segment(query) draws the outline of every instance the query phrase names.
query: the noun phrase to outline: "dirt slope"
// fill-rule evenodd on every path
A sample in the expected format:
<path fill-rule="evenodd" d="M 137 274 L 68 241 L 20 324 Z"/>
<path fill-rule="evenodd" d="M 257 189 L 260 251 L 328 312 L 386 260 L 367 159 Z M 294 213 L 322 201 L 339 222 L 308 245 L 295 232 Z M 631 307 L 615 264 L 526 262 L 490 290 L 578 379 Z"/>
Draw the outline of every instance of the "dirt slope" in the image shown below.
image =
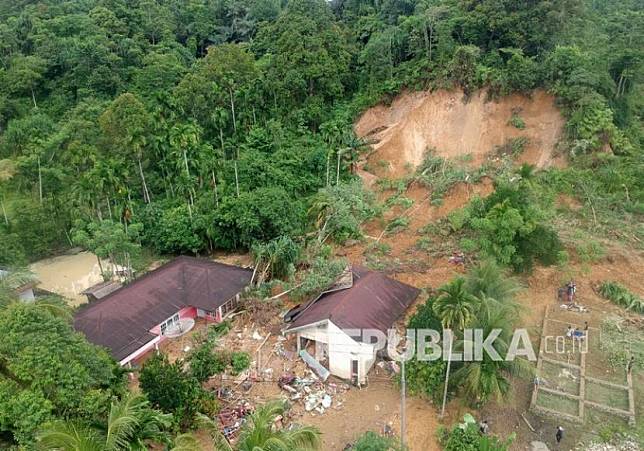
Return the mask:
<path fill-rule="evenodd" d="M 466 103 L 462 92 L 440 90 L 433 92 L 414 92 L 398 96 L 390 106 L 379 105 L 366 111 L 355 125 L 356 135 L 374 142 L 373 151 L 368 157 L 368 169 L 380 176 L 393 177 L 403 176 L 410 169 L 421 163 L 426 149 L 434 147 L 439 155 L 448 158 L 457 158 L 470 154 L 474 165 L 482 164 L 487 154 L 510 139 L 522 136 L 530 140 L 519 160 L 544 167 L 559 163 L 554 158 L 555 146 L 560 139 L 565 121 L 554 104 L 554 97 L 541 90 L 535 91 L 531 97 L 520 95 L 505 96 L 497 101 L 487 101 L 485 91 L 476 92 Z M 525 129 L 521 130 L 508 123 L 515 110 L 525 123 Z"/>

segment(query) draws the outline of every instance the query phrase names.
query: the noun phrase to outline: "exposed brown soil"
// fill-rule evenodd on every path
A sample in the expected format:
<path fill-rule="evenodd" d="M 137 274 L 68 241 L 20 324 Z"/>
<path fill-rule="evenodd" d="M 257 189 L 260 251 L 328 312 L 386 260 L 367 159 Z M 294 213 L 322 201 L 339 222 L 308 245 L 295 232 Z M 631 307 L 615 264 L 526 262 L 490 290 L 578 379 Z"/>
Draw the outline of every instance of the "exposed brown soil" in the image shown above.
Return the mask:
<path fill-rule="evenodd" d="M 541 90 L 534 91 L 531 97 L 516 94 L 492 101 L 488 100 L 486 91 L 479 91 L 466 100 L 462 91 L 439 90 L 434 92 L 420 92 L 408 93 L 397 97 L 390 106 L 379 105 L 366 111 L 354 126 L 357 135 L 374 143 L 372 152 L 368 158 L 369 171 L 379 176 L 396 178 L 404 175 L 421 163 L 426 150 L 432 148 L 443 158 L 456 158 L 471 155 L 473 165 L 480 165 L 485 161 L 486 155 L 512 138 L 525 137 L 530 140 L 519 160 L 543 167 L 563 163 L 555 157 L 555 147 L 562 134 L 564 119 L 554 104 L 554 97 Z M 514 111 L 525 121 L 525 128 L 521 130 L 508 123 Z"/>
<path fill-rule="evenodd" d="M 562 134 L 564 119 L 554 105 L 554 98 L 543 91 L 536 91 L 530 98 L 513 94 L 496 102 L 486 102 L 485 93 L 477 93 L 465 103 L 461 92 L 438 91 L 405 94 L 399 97 L 389 106 L 379 105 L 365 112 L 355 125 L 356 134 L 372 142 L 372 151 L 368 155 L 359 174 L 367 187 L 374 189 L 377 177 L 398 178 L 406 176 L 421 162 L 426 149 L 434 148 L 438 155 L 478 167 L 501 145 L 511 138 L 526 136 L 530 141 L 516 162 L 528 162 L 540 168 L 565 164 L 563 158 L 557 156 L 556 146 Z M 471 263 L 466 264 L 465 268 L 449 263 L 449 254 L 458 250 L 458 241 L 450 236 L 437 235 L 422 229 L 468 203 L 474 195 L 486 196 L 493 191 L 492 181 L 486 178 L 476 184 L 457 184 L 445 195 L 440 206 L 431 206 L 429 190 L 415 182 L 409 185 L 403 196 L 415 202 L 407 209 L 397 206 L 390 208 L 381 220 L 364 224 L 365 241 L 338 248 L 337 253 L 355 264 L 376 265 L 397 279 L 426 290 L 435 289 L 465 271 Z M 518 297 L 524 308 L 522 321 L 537 346 L 545 308 L 556 306 L 555 294 L 558 287 L 573 277 L 578 287 L 578 300 L 591 310 L 586 314 L 561 313 L 563 321 L 589 322 L 592 327 L 598 327 L 607 314 L 613 313 L 629 317 L 624 311 L 598 296 L 593 289 L 601 280 L 616 280 L 636 293 L 644 293 L 644 280 L 640 275 L 644 266 L 644 255 L 619 243 L 603 242 L 607 256 L 593 264 L 575 261 L 575 249 L 569 249 L 573 261 L 564 268 L 537 268 L 528 276 L 522 277 L 523 290 Z M 411 432 L 424 437 L 435 437 L 438 423 L 449 425 L 460 420 L 465 412 L 470 411 L 478 418 L 487 418 L 494 433 L 504 436 L 516 431 L 518 437 L 512 446 L 513 450 L 530 449 L 529 444 L 532 440 L 542 440 L 551 444 L 558 419 L 539 417 L 528 412 L 533 381 L 519 378 L 512 380 L 513 394 L 509 402 L 490 403 L 481 411 L 473 411 L 458 400 L 449 403 L 446 417 L 439 422 L 436 408 L 426 403 L 418 408 L 424 418 L 431 418 L 427 425 Z M 408 227 L 393 233 L 383 233 L 388 222 L 401 215 L 410 218 Z M 576 211 L 583 207 L 576 199 L 561 195 L 557 200 L 558 207 Z M 515 111 L 525 121 L 526 129 L 520 130 L 507 123 Z M 563 449 L 570 449 L 581 436 L 570 427 Z M 379 200 L 384 201 L 394 193 L 378 192 Z M 537 431 L 531 431 L 522 417 L 523 413 Z M 426 249 L 418 245 L 421 238 L 430 240 Z M 417 449 L 439 449 L 432 446 Z M 597 429 L 603 425 L 589 425 Z M 472 159 L 463 159 L 468 153 Z M 407 317 L 416 309 L 411 308 Z"/>

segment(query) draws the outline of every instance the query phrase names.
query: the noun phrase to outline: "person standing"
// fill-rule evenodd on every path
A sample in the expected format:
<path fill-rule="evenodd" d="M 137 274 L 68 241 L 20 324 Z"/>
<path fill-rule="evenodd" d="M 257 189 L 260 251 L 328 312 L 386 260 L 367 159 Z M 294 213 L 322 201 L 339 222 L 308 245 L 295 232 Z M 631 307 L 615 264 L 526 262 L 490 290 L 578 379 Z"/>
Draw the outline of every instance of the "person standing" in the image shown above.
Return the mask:
<path fill-rule="evenodd" d="M 559 444 L 563 438 L 564 434 L 564 428 L 560 426 L 557 426 L 556 434 L 555 436 L 557 444 Z"/>
<path fill-rule="evenodd" d="M 574 297 L 576 293 L 576 285 L 572 279 L 567 285 L 568 302 L 572 303 L 574 301 Z"/>
<path fill-rule="evenodd" d="M 634 365 L 635 358 L 632 355 L 627 365 L 627 373 L 631 375 Z"/>

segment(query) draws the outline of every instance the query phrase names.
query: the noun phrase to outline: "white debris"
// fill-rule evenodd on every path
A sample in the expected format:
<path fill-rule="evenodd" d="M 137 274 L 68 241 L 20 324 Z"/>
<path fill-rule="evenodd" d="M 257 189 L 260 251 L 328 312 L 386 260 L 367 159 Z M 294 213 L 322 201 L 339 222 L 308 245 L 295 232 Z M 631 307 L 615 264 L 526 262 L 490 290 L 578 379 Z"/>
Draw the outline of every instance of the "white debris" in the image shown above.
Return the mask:
<path fill-rule="evenodd" d="M 531 451 L 549 451 L 549 449 L 547 445 L 543 442 L 539 441 L 532 441 L 530 445 L 531 445 Z"/>

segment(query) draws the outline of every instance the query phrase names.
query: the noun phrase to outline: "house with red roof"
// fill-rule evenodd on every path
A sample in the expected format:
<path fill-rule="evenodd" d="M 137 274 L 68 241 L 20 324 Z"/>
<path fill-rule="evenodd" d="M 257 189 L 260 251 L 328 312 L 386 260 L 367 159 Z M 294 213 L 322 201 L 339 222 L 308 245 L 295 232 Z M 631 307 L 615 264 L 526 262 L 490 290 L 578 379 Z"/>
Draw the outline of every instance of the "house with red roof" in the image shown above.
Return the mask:
<path fill-rule="evenodd" d="M 298 354 L 302 350 L 310 350 L 314 355 L 315 359 L 334 375 L 358 383 L 365 383 L 368 373 L 375 361 L 378 348 L 377 344 L 366 339 L 362 331 L 368 330 L 381 332 L 386 336 L 418 296 L 421 290 L 393 279 L 380 272 L 367 270 L 361 267 L 354 267 L 347 270 L 339 282 L 311 301 L 288 312 L 285 318 L 289 322 L 284 331 L 287 334 L 296 334 Z"/>
<path fill-rule="evenodd" d="M 175 326 L 185 319 L 203 318 L 209 321 L 220 322 L 236 308 L 240 300 L 240 295 L 249 284 L 252 276 L 251 270 L 198 258 L 181 256 L 92 302 L 81 307 L 74 318 L 74 328 L 85 335 L 88 341 L 108 349 L 114 358 L 122 365 L 131 364 L 161 343 Z"/>

